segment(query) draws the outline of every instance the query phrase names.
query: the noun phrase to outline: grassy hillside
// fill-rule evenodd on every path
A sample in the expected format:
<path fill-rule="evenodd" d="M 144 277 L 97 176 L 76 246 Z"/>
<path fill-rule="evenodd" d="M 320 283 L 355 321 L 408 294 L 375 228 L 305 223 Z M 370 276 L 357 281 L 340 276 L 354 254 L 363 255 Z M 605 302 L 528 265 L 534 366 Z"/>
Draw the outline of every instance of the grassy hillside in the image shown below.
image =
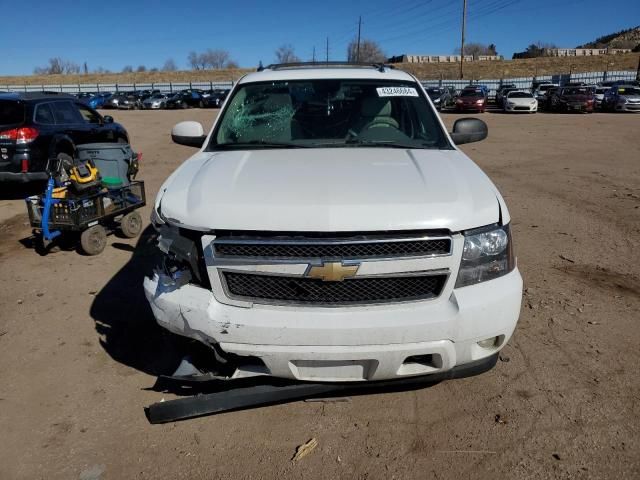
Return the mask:
<path fill-rule="evenodd" d="M 593 41 L 576 48 L 604 48 L 608 47 L 613 48 L 629 48 L 634 49 L 640 46 L 640 26 L 628 29 L 600 37 Z"/>
<path fill-rule="evenodd" d="M 588 57 L 544 57 L 527 59 L 475 62 L 466 62 L 464 67 L 466 79 L 489 79 L 567 73 L 571 70 L 574 72 L 628 70 L 637 70 L 640 57 L 640 52 L 621 55 L 611 55 Z M 107 74 L 24 76 L 0 77 L 0 85 L 39 85 L 111 83 L 129 84 L 134 83 L 208 81 L 227 81 L 236 80 L 243 75 L 256 69 L 233 69 L 227 70 L 127 73 Z M 395 67 L 411 72 L 421 79 L 457 79 L 459 74 L 459 64 L 414 64 L 404 63 Z"/>

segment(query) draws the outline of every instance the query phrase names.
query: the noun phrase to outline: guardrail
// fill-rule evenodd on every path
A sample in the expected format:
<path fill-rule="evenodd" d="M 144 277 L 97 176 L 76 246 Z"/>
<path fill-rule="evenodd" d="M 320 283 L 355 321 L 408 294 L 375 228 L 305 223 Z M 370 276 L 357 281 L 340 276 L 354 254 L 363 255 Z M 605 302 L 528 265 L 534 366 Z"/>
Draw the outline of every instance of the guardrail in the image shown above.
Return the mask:
<path fill-rule="evenodd" d="M 188 89 L 202 89 L 231 88 L 235 82 L 229 81 L 223 82 L 217 81 L 199 82 L 165 82 L 143 83 L 104 83 L 82 84 L 52 84 L 30 85 L 0 85 L 0 91 L 11 91 L 28 92 L 51 91 L 66 93 L 95 92 L 111 92 L 141 90 L 159 90 L 163 92 L 173 92 Z M 603 81 L 614 80 L 635 80 L 637 76 L 637 71 L 602 71 L 598 72 L 583 72 L 563 74 L 480 80 L 467 80 L 447 79 L 425 80 L 421 83 L 426 87 L 447 85 L 460 89 L 469 84 L 476 84 L 485 85 L 489 88 L 491 96 L 502 84 L 515 84 L 518 88 L 529 89 L 534 81 L 542 81 L 563 85 L 570 82 L 584 82 L 590 84 L 595 84 Z"/>
<path fill-rule="evenodd" d="M 30 85 L 0 85 L 0 91 L 33 92 L 51 91 L 63 93 L 102 92 L 112 92 L 142 90 L 159 90 L 163 92 L 175 92 L 187 89 L 202 89 L 231 88 L 234 82 L 228 81 L 224 82 L 216 81 L 195 81 L 193 82 L 164 82 L 142 83 L 97 83 L 75 84 L 52 84 Z"/>

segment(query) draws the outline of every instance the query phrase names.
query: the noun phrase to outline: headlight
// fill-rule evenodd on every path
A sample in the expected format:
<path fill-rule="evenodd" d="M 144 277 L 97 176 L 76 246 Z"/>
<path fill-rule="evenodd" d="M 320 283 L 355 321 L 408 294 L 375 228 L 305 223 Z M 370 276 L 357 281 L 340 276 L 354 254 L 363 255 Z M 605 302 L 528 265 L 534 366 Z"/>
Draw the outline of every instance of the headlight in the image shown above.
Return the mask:
<path fill-rule="evenodd" d="M 152 210 L 150 217 L 150 221 L 154 228 L 159 229 L 159 227 L 166 224 L 166 220 L 162 217 L 161 210 L 161 203 L 156 210 L 155 206 Z"/>
<path fill-rule="evenodd" d="M 509 225 L 499 227 L 495 226 L 464 232 L 465 239 L 462 257 L 455 288 L 471 285 L 501 277 L 512 271 L 515 267 L 515 259 Z"/>

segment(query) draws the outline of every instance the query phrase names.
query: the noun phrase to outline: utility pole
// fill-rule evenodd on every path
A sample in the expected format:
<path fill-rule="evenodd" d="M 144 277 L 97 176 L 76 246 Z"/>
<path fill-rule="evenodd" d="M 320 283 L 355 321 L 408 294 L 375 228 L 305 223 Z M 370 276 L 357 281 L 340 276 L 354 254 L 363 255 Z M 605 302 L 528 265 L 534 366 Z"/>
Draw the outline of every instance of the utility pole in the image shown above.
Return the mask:
<path fill-rule="evenodd" d="M 361 31 L 361 16 L 359 16 L 358 29 L 357 43 L 356 58 L 356 62 L 359 62 L 360 58 L 359 56 L 360 54 Z"/>
<path fill-rule="evenodd" d="M 312 61 L 314 64 L 316 61 L 316 48 L 317 47 L 313 46 L 313 50 Z"/>
<path fill-rule="evenodd" d="M 326 62 L 328 65 L 329 61 L 329 38 L 327 35 L 326 42 Z"/>
<path fill-rule="evenodd" d="M 465 33 L 466 25 L 466 18 L 467 0 L 463 0 L 462 28 L 461 39 L 461 48 L 460 71 L 460 79 L 464 78 L 463 70 L 464 54 Z"/>

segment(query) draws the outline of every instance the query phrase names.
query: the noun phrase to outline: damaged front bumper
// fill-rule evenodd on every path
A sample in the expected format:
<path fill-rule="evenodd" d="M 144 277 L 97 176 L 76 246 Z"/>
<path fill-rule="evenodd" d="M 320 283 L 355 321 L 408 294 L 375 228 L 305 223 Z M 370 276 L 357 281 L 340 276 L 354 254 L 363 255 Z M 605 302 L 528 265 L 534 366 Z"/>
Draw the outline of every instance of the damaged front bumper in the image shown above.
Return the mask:
<path fill-rule="evenodd" d="M 437 374 L 493 356 L 504 346 L 512 334 L 518 318 L 521 300 L 522 280 L 517 269 L 498 279 L 454 290 L 447 298 L 424 302 L 340 308 L 297 308 L 268 305 L 254 305 L 249 308 L 219 303 L 210 289 L 191 283 L 179 272 L 156 271 L 152 278 L 145 278 L 144 291 L 159 324 L 174 333 L 198 340 L 225 353 L 259 360 L 258 364 L 238 366 L 231 377 L 266 375 L 297 380 L 321 382 L 374 381 Z M 495 342 L 487 347 L 487 339 L 495 338 Z"/>

